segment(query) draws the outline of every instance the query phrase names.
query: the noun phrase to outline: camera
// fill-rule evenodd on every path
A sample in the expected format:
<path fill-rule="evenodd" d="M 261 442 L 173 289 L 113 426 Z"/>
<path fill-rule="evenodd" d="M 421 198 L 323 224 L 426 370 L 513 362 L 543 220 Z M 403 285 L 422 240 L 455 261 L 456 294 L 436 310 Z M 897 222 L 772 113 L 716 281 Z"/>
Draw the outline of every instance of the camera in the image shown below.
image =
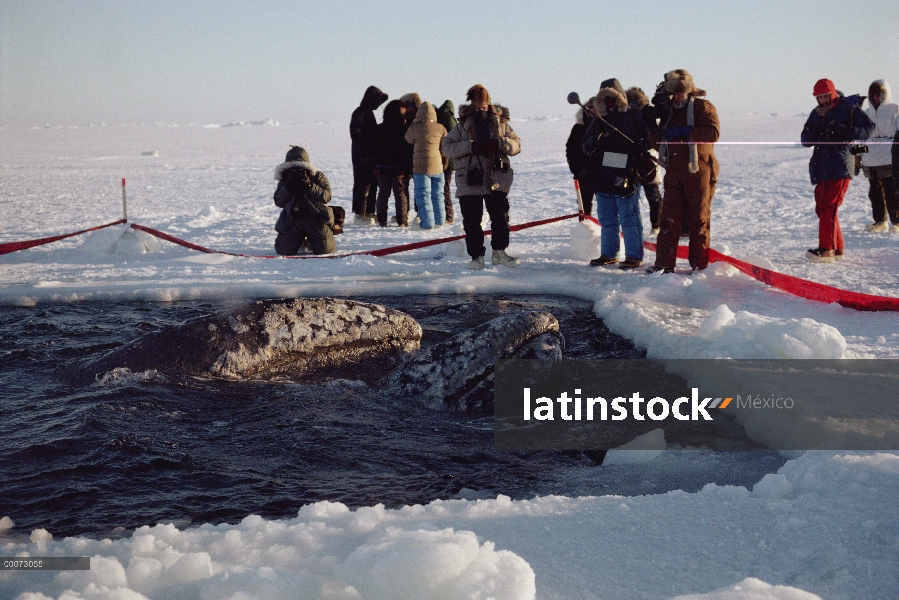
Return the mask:
<path fill-rule="evenodd" d="M 491 164 L 491 168 L 495 171 L 503 173 L 507 173 L 509 169 L 509 164 L 504 155 L 498 155 Z"/>
<path fill-rule="evenodd" d="M 855 155 L 863 154 L 869 152 L 869 149 L 867 145 L 857 144 L 855 145 L 850 145 L 849 150 L 850 154 Z"/>
<path fill-rule="evenodd" d="M 466 184 L 473 187 L 478 187 L 484 185 L 484 174 L 483 170 L 479 167 L 469 167 L 466 173 Z"/>
<path fill-rule="evenodd" d="M 661 81 L 657 86 L 654 94 L 651 100 L 652 105 L 659 109 L 663 110 L 667 108 L 670 102 L 671 96 L 665 89 L 665 81 Z"/>

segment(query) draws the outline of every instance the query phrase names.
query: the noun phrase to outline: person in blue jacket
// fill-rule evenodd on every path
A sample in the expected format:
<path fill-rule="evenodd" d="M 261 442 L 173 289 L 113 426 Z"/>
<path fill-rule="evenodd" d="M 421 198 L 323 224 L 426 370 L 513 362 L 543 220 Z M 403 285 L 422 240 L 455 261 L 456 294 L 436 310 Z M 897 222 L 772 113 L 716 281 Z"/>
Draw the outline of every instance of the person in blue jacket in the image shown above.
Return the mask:
<path fill-rule="evenodd" d="M 813 262 L 831 262 L 842 259 L 844 252 L 844 242 L 837 215 L 837 211 L 844 198 L 854 171 L 854 157 L 850 151 L 850 142 L 867 140 L 874 126 L 860 106 L 863 99 L 860 95 L 844 97 L 829 79 L 822 79 L 815 83 L 813 92 L 818 105 L 810 114 L 802 131 L 801 140 L 804 147 L 814 147 L 809 166 L 811 182 L 815 187 L 816 214 L 819 219 L 819 240 L 817 248 L 809 249 L 805 255 Z"/>

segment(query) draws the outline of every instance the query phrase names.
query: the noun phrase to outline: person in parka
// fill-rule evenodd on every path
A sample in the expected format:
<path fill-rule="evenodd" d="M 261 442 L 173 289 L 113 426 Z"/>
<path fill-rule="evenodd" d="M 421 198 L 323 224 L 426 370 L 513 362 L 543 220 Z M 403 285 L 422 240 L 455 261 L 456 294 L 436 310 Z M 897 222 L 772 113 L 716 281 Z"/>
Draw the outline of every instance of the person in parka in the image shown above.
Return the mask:
<path fill-rule="evenodd" d="M 638 166 L 644 154 L 651 146 L 648 127 L 637 109 L 629 108 L 624 88 L 615 78 L 603 81 L 591 107 L 596 115 L 585 132 L 582 142 L 584 154 L 595 158 L 587 175 L 595 194 L 598 218 L 601 224 L 601 256 L 589 262 L 593 267 L 619 263 L 617 256 L 620 248 L 620 237 L 624 236 L 625 260 L 617 266 L 623 269 L 635 269 L 643 264 L 643 231 L 639 205 L 639 183 Z"/>
<path fill-rule="evenodd" d="M 516 268 L 520 263 L 520 259 L 508 255 L 505 251 L 509 244 L 508 196 L 513 180 L 513 171 L 508 158 L 521 152 L 520 139 L 509 124 L 508 112 L 492 104 L 488 91 L 481 85 L 474 85 L 467 91 L 467 99 L 471 104 L 460 107 L 459 124 L 442 140 L 441 149 L 446 158 L 455 159 L 456 195 L 459 199 L 466 239 L 466 249 L 472 260 L 466 267 L 474 271 L 485 268 L 484 234 L 481 224 L 485 205 L 491 220 L 492 263 Z"/>
<path fill-rule="evenodd" d="M 581 194 L 583 212 L 587 215 L 591 215 L 595 193 L 590 184 L 588 174 L 596 157 L 585 155 L 582 145 L 582 141 L 589 126 L 595 117 L 592 107 L 595 97 L 590 97 L 584 106 L 579 108 L 575 116 L 576 121 L 571 130 L 566 143 L 566 159 L 570 171 L 578 184 Z"/>
<path fill-rule="evenodd" d="M 412 172 L 413 148 L 405 139 L 405 133 L 408 127 L 406 121 L 406 108 L 403 102 L 399 99 L 388 102 L 383 111 L 382 121 L 378 126 L 376 161 L 379 188 L 376 205 L 377 223 L 383 227 L 387 227 L 388 201 L 392 191 L 394 195 L 396 208 L 396 221 L 399 227 L 407 227 L 409 206 L 407 187 Z"/>
<path fill-rule="evenodd" d="M 296 255 L 305 241 L 316 255 L 333 253 L 337 248 L 332 229 L 334 222 L 334 213 L 328 205 L 331 198 L 331 190 L 328 178 L 311 163 L 308 152 L 302 147 L 292 146 L 285 158 L 285 162 L 276 167 L 274 177 L 278 182 L 274 197 L 275 204 L 283 209 L 274 228 L 278 233 L 275 243 L 275 250 L 280 255 Z"/>
<path fill-rule="evenodd" d="M 862 169 L 870 184 L 868 196 L 872 204 L 873 224 L 867 225 L 865 230 L 871 232 L 882 232 L 899 233 L 899 194 L 893 178 L 892 156 L 890 151 L 893 140 L 899 131 L 899 106 L 891 101 L 890 88 L 885 80 L 881 79 L 871 83 L 868 92 L 869 107 L 864 111 L 874 124 L 874 129 L 869 139 L 871 143 L 866 145 L 868 152 L 860 154 Z"/>
<path fill-rule="evenodd" d="M 445 221 L 445 208 L 443 194 L 444 160 L 440 151 L 440 142 L 448 132 L 437 120 L 436 109 L 428 102 L 422 102 L 418 107 L 416 116 L 403 138 L 413 146 L 413 173 L 415 202 L 420 220 L 420 228 L 427 229 L 442 227 Z"/>
<path fill-rule="evenodd" d="M 689 263 L 694 272 L 706 269 L 709 261 L 711 207 L 719 173 L 719 165 L 714 152 L 714 144 L 720 136 L 720 125 L 717 111 L 713 104 L 704 98 L 706 92 L 696 87 L 691 74 L 684 69 L 677 69 L 666 74 L 660 91 L 666 95 L 671 108 L 661 128 L 662 140 L 659 149 L 659 165 L 665 169 L 663 181 L 664 197 L 661 212 L 655 264 L 647 272 L 674 272 L 678 243 L 681 232 L 682 220 L 686 216 L 689 228 Z"/>
<path fill-rule="evenodd" d="M 377 142 L 377 122 L 373 112 L 386 101 L 388 96 L 375 86 L 370 86 L 366 90 L 361 103 L 352 113 L 350 125 L 351 144 L 351 153 L 353 168 L 353 201 L 352 205 L 355 221 L 367 224 L 374 224 L 373 217 L 375 209 L 378 182 L 375 172 L 375 160 L 374 155 Z"/>
<path fill-rule="evenodd" d="M 653 237 L 658 235 L 662 197 L 661 186 L 663 182 L 663 169 L 659 168 L 655 172 L 655 177 L 650 181 L 642 181 L 642 187 L 649 206 L 649 214 L 651 229 L 649 236 Z M 644 115 L 644 109 L 649 106 L 650 102 L 648 97 L 640 87 L 631 87 L 626 90 L 626 95 L 629 107 L 639 110 L 644 121 L 649 125 L 650 134 L 654 133 L 655 120 Z M 658 152 L 654 149 L 649 149 L 650 156 L 658 161 Z M 682 228 L 682 236 L 689 233 L 683 229 L 687 226 L 685 218 Z"/>
<path fill-rule="evenodd" d="M 446 159 L 446 166 L 444 170 L 444 198 L 446 218 L 445 224 L 452 224 L 454 220 L 454 211 L 450 185 L 455 167 L 455 163 L 454 159 Z M 458 122 L 455 116 L 455 108 L 452 100 L 446 100 L 437 110 L 437 122 L 444 126 L 447 132 L 452 131 L 456 126 Z"/>
<path fill-rule="evenodd" d="M 814 148 L 809 165 L 811 183 L 815 186 L 815 195 L 816 214 L 819 218 L 819 234 L 818 247 L 807 250 L 806 257 L 813 262 L 832 262 L 844 256 L 844 242 L 837 214 L 838 208 L 842 203 L 854 171 L 854 158 L 850 152 L 850 143 L 855 140 L 866 140 L 875 126 L 859 107 L 863 99 L 857 95 L 846 98 L 835 87 L 831 80 L 821 79 L 814 84 L 813 93 L 818 105 L 810 114 L 801 133 L 802 146 Z"/>

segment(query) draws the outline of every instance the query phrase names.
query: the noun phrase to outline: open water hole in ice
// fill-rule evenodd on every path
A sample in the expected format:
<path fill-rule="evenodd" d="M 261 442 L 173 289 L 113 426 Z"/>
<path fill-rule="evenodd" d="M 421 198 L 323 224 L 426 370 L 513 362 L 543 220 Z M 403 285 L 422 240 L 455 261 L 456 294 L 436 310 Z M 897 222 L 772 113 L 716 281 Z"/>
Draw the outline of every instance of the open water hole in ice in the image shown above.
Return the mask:
<path fill-rule="evenodd" d="M 390 507 L 428 502 L 436 499 L 509 496 L 659 493 L 671 489 L 698 490 L 708 482 L 749 486 L 784 464 L 779 453 L 764 451 L 696 452 L 669 471 L 634 466 L 597 467 L 592 456 L 578 452 L 500 452 L 493 449 L 491 416 L 434 412 L 409 399 L 387 397 L 387 391 L 370 384 L 383 374 L 345 372 L 340 379 L 305 383 L 261 381 L 235 382 L 193 378 L 174 380 L 150 373 L 112 377 L 85 385 L 74 384 L 65 374 L 73 366 L 153 331 L 230 308 L 235 302 L 188 301 L 173 303 L 85 303 L 3 308 L 0 321 L 0 513 L 12 517 L 21 533 L 41 526 L 57 536 L 74 535 L 113 536 L 145 524 L 170 521 L 178 525 L 236 522 L 251 513 L 273 518 L 293 517 L 302 505 L 321 500 L 339 501 L 353 507 L 383 503 Z M 423 346 L 433 344 L 508 311 L 538 309 L 554 312 L 566 337 L 566 358 L 643 358 L 629 342 L 609 332 L 592 313 L 590 303 L 563 297 L 426 296 L 366 299 L 408 312 L 424 327 Z"/>

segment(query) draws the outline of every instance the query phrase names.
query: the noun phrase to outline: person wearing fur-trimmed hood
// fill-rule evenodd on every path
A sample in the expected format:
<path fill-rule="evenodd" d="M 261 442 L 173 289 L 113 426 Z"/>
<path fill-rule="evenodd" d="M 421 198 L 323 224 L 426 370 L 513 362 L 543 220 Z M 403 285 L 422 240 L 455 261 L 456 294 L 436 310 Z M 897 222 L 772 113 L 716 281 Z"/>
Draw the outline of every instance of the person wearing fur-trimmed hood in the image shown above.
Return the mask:
<path fill-rule="evenodd" d="M 642 181 L 642 187 L 649 206 L 649 215 L 651 227 L 649 237 L 654 237 L 658 235 L 662 197 L 661 186 L 663 182 L 663 169 L 659 168 L 655 173 L 655 177 L 649 181 Z M 645 109 L 649 106 L 650 102 L 648 97 L 640 87 L 631 87 L 626 90 L 626 95 L 629 107 L 639 110 L 644 121 L 648 123 L 655 122 L 643 114 Z M 657 150 L 652 147 L 649 151 L 650 156 L 657 161 L 659 155 Z M 650 127 L 650 132 L 653 133 L 653 127 Z M 684 232 L 682 228 L 682 236 Z"/>
<path fill-rule="evenodd" d="M 274 228 L 278 233 L 275 243 L 275 250 L 280 255 L 296 255 L 305 241 L 315 254 L 329 254 L 337 250 L 332 228 L 334 224 L 334 213 L 328 205 L 331 198 L 331 190 L 328 178 L 311 163 L 308 152 L 302 147 L 292 146 L 285 157 L 285 161 L 275 168 L 274 178 L 278 183 L 274 196 L 274 203 L 283 209 Z"/>
<path fill-rule="evenodd" d="M 520 263 L 519 259 L 508 255 L 505 251 L 509 244 L 509 205 L 508 196 L 513 180 L 513 171 L 508 158 L 520 153 L 520 139 L 509 124 L 508 109 L 492 103 L 488 91 L 481 85 L 475 85 L 467 91 L 467 100 L 471 103 L 460 107 L 458 125 L 441 141 L 441 150 L 446 157 L 455 160 L 456 195 L 459 199 L 466 239 L 466 249 L 472 260 L 467 266 L 471 270 L 485 269 L 484 255 L 486 251 L 481 223 L 485 206 L 491 220 L 492 263 L 516 268 Z"/>
<path fill-rule="evenodd" d="M 689 225 L 689 262 L 694 272 L 706 269 L 709 261 L 711 206 L 719 173 L 719 165 L 714 152 L 714 143 L 719 140 L 720 126 L 717 111 L 713 104 L 704 98 L 706 92 L 695 86 L 692 75 L 683 68 L 666 73 L 661 89 L 668 98 L 672 109 L 661 129 L 662 139 L 659 151 L 659 164 L 666 170 L 663 181 L 664 197 L 661 212 L 655 264 L 647 272 L 674 272 L 682 221 L 685 215 Z"/>
<path fill-rule="evenodd" d="M 866 226 L 865 230 L 871 232 L 882 232 L 899 233 L 899 191 L 894 183 L 891 150 L 893 140 L 899 132 L 899 106 L 891 101 L 890 87 L 885 80 L 880 79 L 871 83 L 868 90 L 868 106 L 865 112 L 874 125 L 874 129 L 869 138 L 868 151 L 861 154 L 862 169 L 870 184 L 868 196 L 872 206 L 873 223 Z"/>
<path fill-rule="evenodd" d="M 591 266 L 618 265 L 622 270 L 641 267 L 643 259 L 643 231 L 639 205 L 640 181 L 637 168 L 644 154 L 650 147 L 649 130 L 637 109 L 629 108 L 624 88 L 616 78 L 603 81 L 591 107 L 596 117 L 590 124 L 582 140 L 584 154 L 597 158 L 591 163 L 588 174 L 595 195 L 598 218 L 602 227 L 601 238 L 601 256 L 590 261 Z M 625 260 L 619 263 L 618 256 L 622 235 L 624 239 Z"/>

